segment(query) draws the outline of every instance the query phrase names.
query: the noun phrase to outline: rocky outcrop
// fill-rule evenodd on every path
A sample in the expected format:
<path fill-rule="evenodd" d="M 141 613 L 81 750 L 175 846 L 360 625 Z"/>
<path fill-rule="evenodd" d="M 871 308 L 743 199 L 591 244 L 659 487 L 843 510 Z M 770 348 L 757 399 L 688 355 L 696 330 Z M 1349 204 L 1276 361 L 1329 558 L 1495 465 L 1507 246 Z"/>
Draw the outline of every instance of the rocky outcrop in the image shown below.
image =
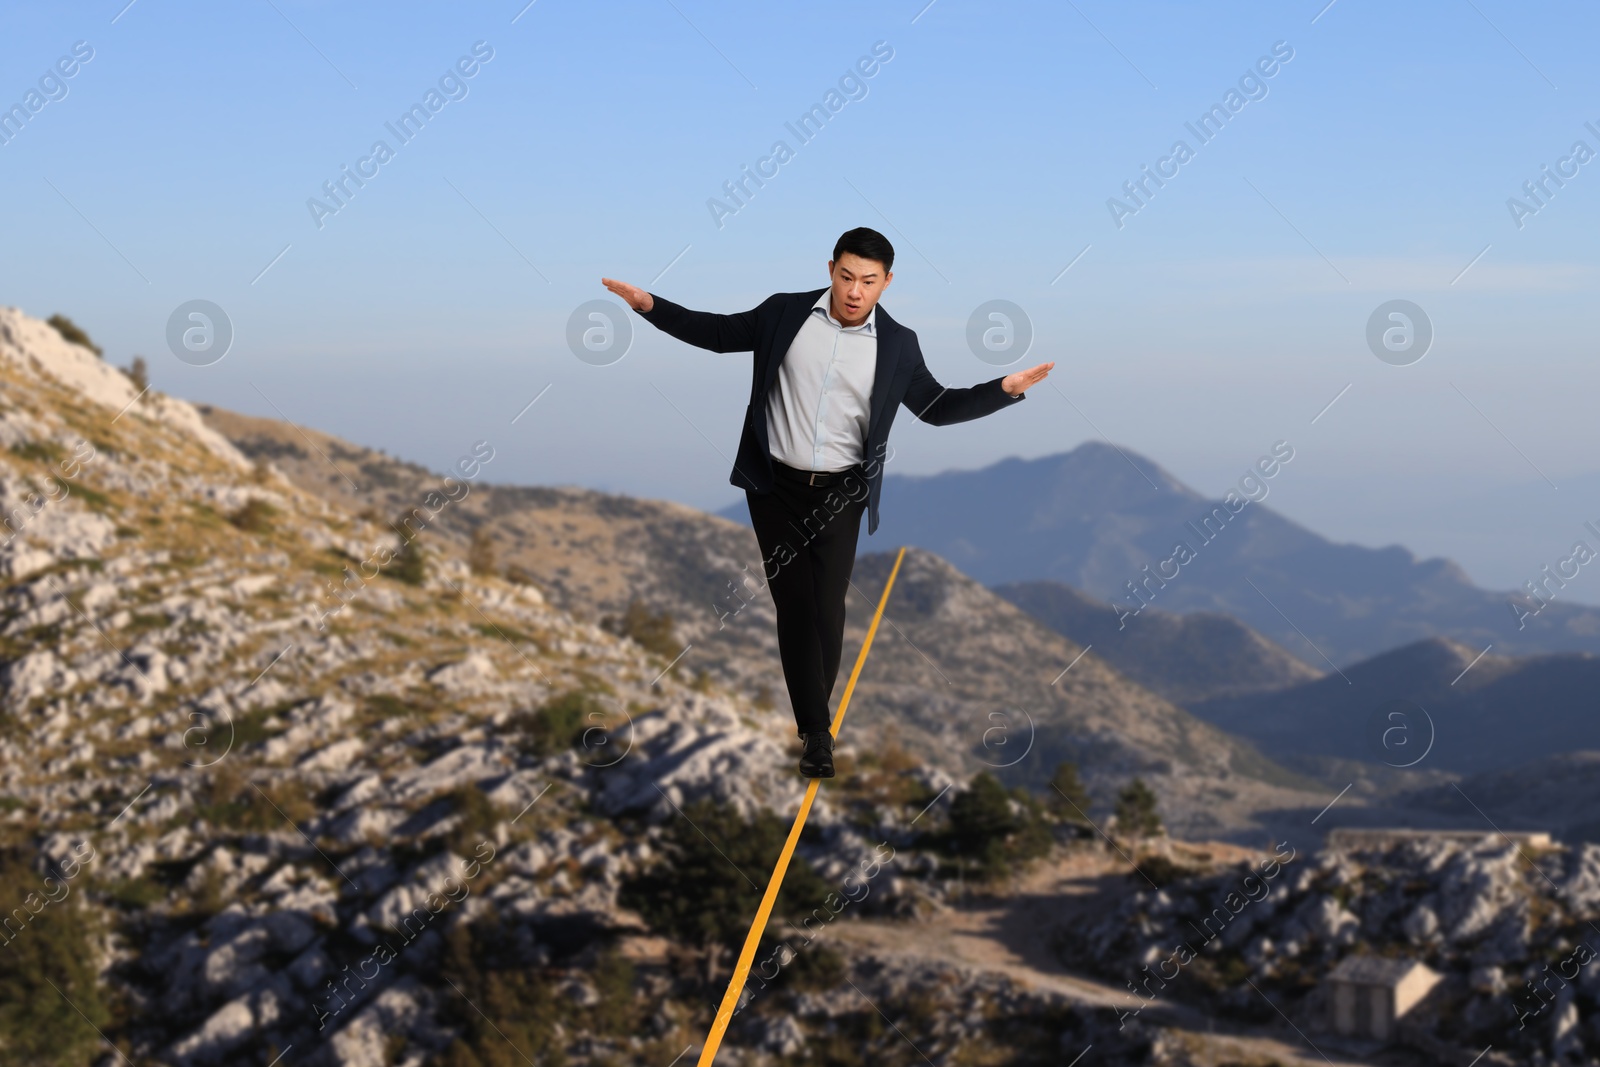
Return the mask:
<path fill-rule="evenodd" d="M 1533 854 L 1492 832 L 1476 840 L 1418 838 L 1371 848 L 1299 854 L 1286 844 L 1257 864 L 1177 881 L 1157 889 L 1142 882 L 1113 913 L 1088 929 L 1068 932 L 1060 945 L 1064 958 L 1129 984 L 1131 1013 L 1169 998 L 1238 1013 L 1247 1019 L 1270 999 L 1308 1032 L 1327 1027 L 1326 1008 L 1314 984 L 1349 954 L 1372 953 L 1416 959 L 1444 975 L 1444 981 L 1407 1021 L 1413 1039 L 1455 1048 L 1469 1059 L 1491 1045 L 1523 1064 L 1587 1062 L 1600 1047 L 1600 1037 L 1570 1020 L 1600 1008 L 1600 967 L 1594 963 L 1600 943 L 1590 926 L 1600 903 L 1600 846 L 1584 845 Z"/>

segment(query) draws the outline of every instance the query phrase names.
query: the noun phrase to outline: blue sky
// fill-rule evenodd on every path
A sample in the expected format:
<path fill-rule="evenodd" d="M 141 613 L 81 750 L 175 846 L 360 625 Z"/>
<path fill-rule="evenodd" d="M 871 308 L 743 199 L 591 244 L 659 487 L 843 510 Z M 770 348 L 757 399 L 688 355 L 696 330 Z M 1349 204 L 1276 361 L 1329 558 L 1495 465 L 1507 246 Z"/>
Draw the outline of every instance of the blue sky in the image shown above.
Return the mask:
<path fill-rule="evenodd" d="M 607 367 L 582 363 L 566 347 L 567 318 L 611 274 L 705 310 L 742 311 L 772 292 L 820 287 L 833 239 L 849 226 L 873 225 L 897 244 L 896 277 L 883 305 L 918 332 L 931 370 L 946 384 L 971 384 L 1002 373 L 967 350 L 965 322 L 984 300 L 1010 299 L 1030 315 L 1036 340 L 1017 368 L 1054 358 L 1058 368 L 1018 409 L 960 428 L 896 422 L 897 467 L 912 474 L 1061 451 L 1102 436 L 1149 456 L 1204 492 L 1219 492 L 1278 438 L 1297 450 L 1271 502 L 1330 537 L 1456 557 L 1478 581 L 1502 588 L 1532 577 L 1600 517 L 1593 405 L 1600 159 L 1581 166 L 1519 229 L 1506 203 L 1581 140 L 1600 152 L 1600 100 L 1591 53 L 1600 20 L 1593 4 L 1516 5 L 1504 0 L 1423 3 L 1055 4 L 725 4 L 700 0 L 372 5 L 253 0 L 227 5 L 112 2 L 11 11 L 0 49 L 0 103 L 18 102 L 81 40 L 94 54 L 0 150 L 0 189 L 9 204 L 0 303 L 76 318 L 119 364 L 144 353 L 158 389 L 319 427 L 440 468 L 481 438 L 496 444 L 495 480 L 589 486 L 717 508 L 738 498 L 726 479 L 748 389 L 748 357 L 691 351 L 640 322 L 629 354 Z M 164 340 L 172 310 L 197 297 L 222 306 L 236 330 L 227 358 L 203 368 L 178 361 Z M 1421 305 L 1437 332 L 1427 356 L 1408 367 L 1381 363 L 1364 341 L 1368 316 L 1391 298 Z M 1294 53 L 1208 144 L 1185 130 L 1280 41 Z M 479 42 L 494 52 L 408 144 L 385 130 Z M 878 45 L 892 54 L 808 144 L 785 129 Z M 1106 203 L 1181 138 L 1194 156 L 1119 229 Z M 320 229 L 306 203 L 382 138 L 394 154 Z M 719 228 L 706 202 L 784 139 L 794 156 Z M 1600 603 L 1578 580 L 1569 595 Z"/>

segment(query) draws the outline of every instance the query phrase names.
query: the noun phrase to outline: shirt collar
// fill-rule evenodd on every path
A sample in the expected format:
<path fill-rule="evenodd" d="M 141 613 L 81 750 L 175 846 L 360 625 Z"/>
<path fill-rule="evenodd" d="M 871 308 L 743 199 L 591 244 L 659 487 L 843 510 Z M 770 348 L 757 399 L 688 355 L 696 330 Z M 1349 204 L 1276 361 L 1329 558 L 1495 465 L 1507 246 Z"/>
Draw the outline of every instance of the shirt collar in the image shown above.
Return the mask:
<path fill-rule="evenodd" d="M 813 311 L 820 310 L 826 319 L 843 331 L 852 332 L 865 332 L 876 336 L 875 318 L 876 312 L 876 304 L 870 311 L 864 323 L 859 326 L 853 327 L 837 326 L 837 322 L 831 314 L 831 307 L 830 303 L 831 289 L 825 289 L 813 307 Z"/>

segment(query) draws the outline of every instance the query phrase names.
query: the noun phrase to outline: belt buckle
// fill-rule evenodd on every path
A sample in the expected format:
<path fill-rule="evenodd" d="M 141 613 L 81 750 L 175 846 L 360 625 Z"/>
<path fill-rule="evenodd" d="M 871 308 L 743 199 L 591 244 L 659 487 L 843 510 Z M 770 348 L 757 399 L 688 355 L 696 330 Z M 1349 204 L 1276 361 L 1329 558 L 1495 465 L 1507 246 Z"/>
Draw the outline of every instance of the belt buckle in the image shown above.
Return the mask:
<path fill-rule="evenodd" d="M 814 486 L 817 472 L 813 470 L 809 474 L 808 481 L 808 485 Z"/>

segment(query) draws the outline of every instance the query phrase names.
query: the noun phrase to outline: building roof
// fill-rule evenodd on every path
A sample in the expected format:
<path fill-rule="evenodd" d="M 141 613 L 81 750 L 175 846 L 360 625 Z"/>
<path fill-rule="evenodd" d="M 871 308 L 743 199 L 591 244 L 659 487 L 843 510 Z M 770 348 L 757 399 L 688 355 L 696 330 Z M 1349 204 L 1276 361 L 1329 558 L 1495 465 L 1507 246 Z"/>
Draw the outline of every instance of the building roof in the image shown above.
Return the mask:
<path fill-rule="evenodd" d="M 1326 833 L 1326 844 L 1331 849 L 1349 849 L 1388 846 L 1411 840 L 1428 841 L 1442 840 L 1474 843 L 1486 839 L 1498 842 L 1507 840 L 1523 846 L 1543 849 L 1552 847 L 1555 843 L 1548 831 L 1492 831 L 1361 827 L 1335 827 Z"/>
<path fill-rule="evenodd" d="M 1365 985 L 1396 986 L 1417 968 L 1431 970 L 1417 960 L 1391 958 L 1368 955 L 1357 955 L 1344 958 L 1327 977 L 1331 981 L 1339 981 Z"/>

